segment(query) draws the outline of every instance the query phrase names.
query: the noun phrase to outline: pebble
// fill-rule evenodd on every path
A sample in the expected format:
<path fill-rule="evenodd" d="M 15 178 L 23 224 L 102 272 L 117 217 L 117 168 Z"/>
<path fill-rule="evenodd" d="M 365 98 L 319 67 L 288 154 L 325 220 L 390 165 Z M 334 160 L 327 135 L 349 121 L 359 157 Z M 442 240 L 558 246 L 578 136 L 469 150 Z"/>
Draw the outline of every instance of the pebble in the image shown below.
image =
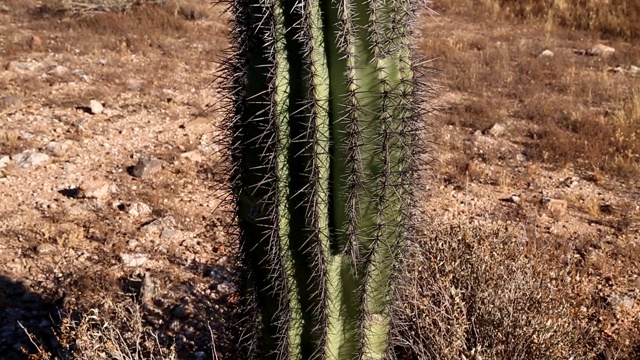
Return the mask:
<path fill-rule="evenodd" d="M 3 155 L 5 156 L 0 156 L 0 169 L 6 167 L 6 165 L 8 165 L 10 161 L 10 157 L 7 155 Z"/>
<path fill-rule="evenodd" d="M 104 111 L 104 107 L 103 106 L 99 101 L 95 100 L 92 99 L 89 106 L 91 111 L 91 113 L 95 115 L 100 114 Z"/>
<path fill-rule="evenodd" d="M 100 180 L 93 179 L 89 180 L 86 180 L 79 186 L 78 191 L 78 197 L 83 198 L 102 200 L 108 197 L 110 193 L 110 185 L 106 181 Z"/>
<path fill-rule="evenodd" d="M 549 198 L 550 197 L 543 197 L 541 200 L 541 204 L 542 204 L 544 208 L 553 213 L 560 215 L 565 213 L 567 209 L 568 205 L 567 201 L 565 200 Z"/>
<path fill-rule="evenodd" d="M 586 51 L 586 55 L 595 56 L 608 56 L 612 54 L 616 51 L 615 48 L 601 44 L 596 44 Z"/>
<path fill-rule="evenodd" d="M 57 65 L 51 69 L 48 73 L 48 74 L 53 75 L 60 77 L 62 77 L 70 73 L 70 69 L 64 66 L 58 65 Z"/>
<path fill-rule="evenodd" d="M 140 178 L 145 178 L 161 170 L 164 161 L 158 159 L 146 157 L 143 157 L 138 160 L 132 171 L 132 176 Z"/>
<path fill-rule="evenodd" d="M 13 95 L 7 95 L 0 97 L 0 107 L 12 108 L 13 107 L 19 107 L 22 103 L 21 99 L 17 96 Z"/>
<path fill-rule="evenodd" d="M 140 290 L 140 301 L 147 304 L 151 303 L 153 299 L 155 292 L 155 284 L 151 276 L 148 272 L 145 272 L 142 282 Z"/>
<path fill-rule="evenodd" d="M 187 152 L 181 154 L 180 156 L 182 159 L 186 159 L 189 160 L 193 162 L 202 162 L 204 159 L 200 152 L 196 150 L 191 151 Z"/>
<path fill-rule="evenodd" d="M 186 123 L 182 125 L 182 128 L 189 130 L 201 127 L 210 123 L 210 119 L 203 117 L 199 117 Z"/>
<path fill-rule="evenodd" d="M 165 227 L 162 231 L 160 237 L 162 239 L 169 239 L 174 238 L 180 235 L 182 233 L 178 230 L 176 230 L 171 228 Z"/>
<path fill-rule="evenodd" d="M 13 155 L 12 158 L 17 163 L 18 167 L 25 168 L 33 167 L 41 165 L 49 161 L 50 157 L 46 154 L 38 152 L 34 150 L 26 150 L 19 154 Z"/>
<path fill-rule="evenodd" d="M 152 210 L 150 206 L 146 204 L 138 202 L 134 202 L 129 205 L 127 211 L 128 214 L 135 217 L 140 216 L 148 215 L 152 213 Z"/>
<path fill-rule="evenodd" d="M 219 284 L 218 284 L 216 288 L 218 292 L 222 295 L 227 295 L 231 293 L 232 291 L 232 286 L 230 286 L 227 282 L 223 282 Z"/>
<path fill-rule="evenodd" d="M 514 203 L 520 203 L 521 199 L 517 194 L 512 194 L 511 196 L 504 198 L 499 199 L 500 201 Z"/>
<path fill-rule="evenodd" d="M 53 245 L 48 243 L 44 243 L 39 245 L 36 247 L 36 252 L 41 255 L 46 254 L 48 254 L 54 252 L 56 249 L 57 248 Z"/>
<path fill-rule="evenodd" d="M 59 142 L 51 141 L 46 145 L 45 149 L 54 155 L 58 157 L 64 155 L 69 146 L 70 145 L 66 142 L 61 143 Z"/>
<path fill-rule="evenodd" d="M 19 72 L 30 72 L 39 69 L 40 69 L 44 66 L 41 63 L 37 62 L 28 62 L 13 61 L 9 62 L 6 68 L 10 71 Z"/>
<path fill-rule="evenodd" d="M 496 123 L 487 131 L 491 136 L 498 137 L 502 136 L 505 132 L 505 126 L 499 123 Z"/>
<path fill-rule="evenodd" d="M 553 57 L 554 55 L 554 54 L 551 50 L 547 49 L 546 49 L 540 53 L 539 56 L 540 57 Z"/>
<path fill-rule="evenodd" d="M 148 254 L 138 253 L 122 253 L 119 255 L 121 262 L 122 262 L 124 266 L 133 267 L 137 267 L 142 265 L 148 260 L 149 256 Z"/>

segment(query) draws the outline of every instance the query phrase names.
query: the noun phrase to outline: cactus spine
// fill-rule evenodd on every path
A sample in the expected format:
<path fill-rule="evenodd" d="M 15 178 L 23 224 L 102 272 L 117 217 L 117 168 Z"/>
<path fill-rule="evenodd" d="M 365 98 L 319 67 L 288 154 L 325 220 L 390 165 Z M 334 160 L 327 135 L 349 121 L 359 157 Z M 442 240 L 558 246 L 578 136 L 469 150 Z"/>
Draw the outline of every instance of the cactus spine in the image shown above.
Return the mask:
<path fill-rule="evenodd" d="M 416 9 L 414 0 L 228 0 L 233 18 L 232 53 L 224 65 L 225 85 L 230 100 L 226 124 L 232 193 L 245 276 L 244 298 L 247 310 L 245 335 L 242 340 L 251 359 L 381 359 L 393 356 L 390 344 L 394 270 L 401 257 L 402 244 L 412 233 L 411 213 L 415 192 L 418 163 L 420 114 L 410 50 L 411 28 L 409 20 Z"/>

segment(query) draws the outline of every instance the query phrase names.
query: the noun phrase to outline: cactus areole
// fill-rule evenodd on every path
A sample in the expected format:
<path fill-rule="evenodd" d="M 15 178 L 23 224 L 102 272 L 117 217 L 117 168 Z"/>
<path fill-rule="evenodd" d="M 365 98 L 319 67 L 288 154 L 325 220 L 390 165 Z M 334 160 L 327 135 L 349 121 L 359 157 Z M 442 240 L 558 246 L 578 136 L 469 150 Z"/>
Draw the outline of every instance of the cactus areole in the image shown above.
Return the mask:
<path fill-rule="evenodd" d="M 394 324 L 391 308 L 396 270 L 401 258 L 402 243 L 412 234 L 412 207 L 417 174 L 418 129 L 421 117 L 411 53 L 412 28 L 410 24 L 417 7 L 414 0 L 231 0 L 228 5 L 233 18 L 231 55 L 224 64 L 225 86 L 230 106 L 226 123 L 232 194 L 244 276 L 243 297 L 246 313 L 241 344 L 246 352 L 241 359 L 381 359 L 393 357 L 391 335 Z"/>

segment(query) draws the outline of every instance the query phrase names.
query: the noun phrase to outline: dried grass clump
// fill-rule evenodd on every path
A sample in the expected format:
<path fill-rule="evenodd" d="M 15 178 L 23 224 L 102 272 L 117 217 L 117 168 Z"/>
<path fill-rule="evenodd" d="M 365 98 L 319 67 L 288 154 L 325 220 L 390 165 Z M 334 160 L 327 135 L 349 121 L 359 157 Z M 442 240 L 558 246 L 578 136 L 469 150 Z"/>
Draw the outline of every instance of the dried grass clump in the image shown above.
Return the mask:
<path fill-rule="evenodd" d="M 56 331 L 58 346 L 55 356 L 38 344 L 38 340 L 30 336 L 33 344 L 37 350 L 37 354 L 30 354 L 28 359 L 39 360 L 65 359 L 84 360 L 174 360 L 178 358 L 175 346 L 168 346 L 151 327 L 145 324 L 142 308 L 130 300 L 122 303 L 112 304 L 107 308 L 100 310 L 94 308 L 82 313 L 69 312 L 63 315 L 59 327 Z"/>
<path fill-rule="evenodd" d="M 103 12 L 124 12 L 130 10 L 133 6 L 142 5 L 164 5 L 169 1 L 165 0 L 74 0 L 58 0 L 53 2 L 50 6 L 58 11 L 74 15 L 87 14 Z"/>
<path fill-rule="evenodd" d="M 404 346 L 418 359 L 468 359 L 541 360 L 591 357 L 588 351 L 589 334 L 584 323 L 573 314 L 570 296 L 559 279 L 563 279 L 558 253 L 550 245 L 538 243 L 533 239 L 511 235 L 499 228 L 488 229 L 474 226 L 433 224 L 422 242 L 412 244 L 408 250 L 409 256 L 400 291 L 404 299 L 400 322 L 405 324 L 403 334 L 407 342 Z"/>

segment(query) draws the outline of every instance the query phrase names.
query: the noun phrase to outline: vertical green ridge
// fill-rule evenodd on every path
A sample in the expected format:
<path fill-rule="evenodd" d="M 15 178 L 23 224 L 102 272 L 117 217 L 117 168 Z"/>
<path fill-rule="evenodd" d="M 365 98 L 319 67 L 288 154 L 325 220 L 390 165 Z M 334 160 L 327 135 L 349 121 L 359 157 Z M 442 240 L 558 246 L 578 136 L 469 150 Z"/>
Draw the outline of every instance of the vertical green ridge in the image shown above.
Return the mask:
<path fill-rule="evenodd" d="M 286 47 L 284 11 L 284 0 L 275 0 L 274 12 L 275 24 L 275 58 L 276 62 L 274 99 L 276 106 L 278 154 L 277 160 L 278 196 L 277 194 L 279 220 L 277 224 L 279 231 L 279 238 L 281 246 L 284 270 L 287 276 L 287 288 L 291 321 L 289 321 L 288 338 L 289 355 L 291 359 L 303 359 L 301 351 L 301 340 L 303 324 L 303 315 L 297 289 L 300 285 L 295 272 L 296 265 L 293 258 L 293 253 L 289 250 L 292 246 L 291 219 L 289 205 L 290 189 L 289 158 L 291 137 L 289 123 L 289 99 L 290 93 L 289 88 L 290 78 Z"/>

